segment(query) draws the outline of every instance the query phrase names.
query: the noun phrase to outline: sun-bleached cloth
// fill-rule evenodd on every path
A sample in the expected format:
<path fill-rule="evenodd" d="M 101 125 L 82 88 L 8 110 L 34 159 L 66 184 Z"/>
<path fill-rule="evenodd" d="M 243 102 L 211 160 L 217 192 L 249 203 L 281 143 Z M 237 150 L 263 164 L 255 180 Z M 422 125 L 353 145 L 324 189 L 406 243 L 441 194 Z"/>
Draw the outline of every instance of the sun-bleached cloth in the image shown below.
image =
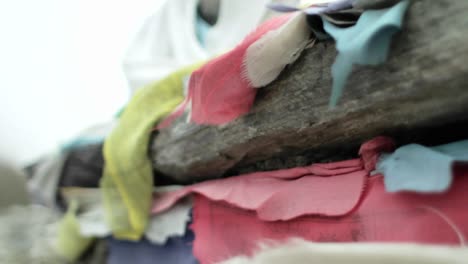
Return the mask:
<path fill-rule="evenodd" d="M 385 185 L 387 191 L 392 192 L 407 191 L 426 192 L 446 192 L 452 184 L 454 171 L 453 169 L 455 162 L 468 162 L 468 140 L 464 140 L 438 146 L 431 147 L 427 147 L 417 144 L 411 144 L 400 147 L 393 153 L 387 155 L 383 155 L 376 166 L 376 170 L 384 175 Z"/>
<path fill-rule="evenodd" d="M 315 243 L 297 239 L 292 239 L 284 244 L 272 242 L 268 243 L 260 248 L 253 257 L 241 256 L 232 258 L 218 264 L 328 264 L 430 264 L 463 264 L 467 262 L 468 256 L 468 249 L 464 247 L 433 246 L 401 243 L 390 243 L 386 244 L 374 243 L 361 243 L 357 244 L 341 243 Z"/>
<path fill-rule="evenodd" d="M 100 188 L 102 189 L 106 220 L 111 228 L 113 235 L 120 239 L 139 240 L 146 229 L 149 218 L 149 211 L 151 204 L 151 195 L 153 191 L 153 171 L 151 162 L 148 155 L 148 146 L 153 128 L 160 120 L 173 111 L 176 106 L 184 99 L 183 90 L 183 78 L 201 66 L 201 62 L 193 65 L 180 69 L 161 80 L 138 90 L 128 103 L 121 115 L 118 124 L 105 141 L 103 150 L 105 162 L 104 172 L 100 182 Z"/>
<path fill-rule="evenodd" d="M 209 59 L 231 49 L 241 41 L 249 32 L 266 19 L 274 15 L 265 5 L 271 2 L 285 2 L 293 5 L 298 0 L 258 0 L 254 1 L 248 0 L 220 0 L 218 17 L 215 25 L 208 28 L 204 34 L 203 44 L 197 38 L 196 30 L 197 10 L 198 0 L 163 0 L 156 12 L 146 20 L 129 47 L 124 59 L 124 71 L 128 79 L 130 88 L 134 92 L 144 86 L 160 79 L 179 68 L 201 61 Z"/>
<path fill-rule="evenodd" d="M 465 245 L 468 234 L 468 207 L 466 191 L 468 187 L 468 166 L 458 170 L 454 183 L 449 191 L 443 194 L 389 193 L 385 191 L 382 175 L 369 177 L 362 200 L 357 208 L 350 214 L 340 217 L 306 216 L 286 221 L 262 221 L 255 212 L 241 209 L 223 202 L 213 201 L 201 195 L 195 196 L 193 216 L 193 228 L 196 238 L 194 242 L 194 253 L 201 264 L 210 264 L 225 260 L 231 256 L 242 255 L 251 255 L 257 248 L 258 243 L 270 240 L 279 241 L 285 241 L 292 237 L 298 237 L 309 241 L 322 242 L 401 242 L 431 244 L 460 245 Z M 293 194 L 299 203 L 302 196 L 309 197 L 313 201 L 318 198 L 311 191 L 304 190 Z M 331 187 L 326 190 L 339 197 L 343 196 L 339 189 Z M 325 204 L 334 203 L 330 199 L 323 199 L 319 201 Z M 316 190 L 322 186 L 316 186 Z"/>
<path fill-rule="evenodd" d="M 211 200 L 225 202 L 241 209 L 254 211 L 258 218 L 265 221 L 289 220 L 305 215 L 320 215 L 337 217 L 346 215 L 353 211 L 361 199 L 369 172 L 373 170 L 378 154 L 383 151 L 391 151 L 394 146 L 392 139 L 379 137 L 363 144 L 360 151 L 361 159 L 357 159 L 323 164 L 314 164 L 310 166 L 282 170 L 254 173 L 222 179 L 207 181 L 182 188 L 175 191 L 155 195 L 152 210 L 154 214 L 160 213 L 170 208 L 180 199 L 192 193 L 200 194 Z M 296 195 L 301 192 L 308 195 Z M 335 189 L 334 193 L 328 190 Z"/>
<path fill-rule="evenodd" d="M 174 119 L 182 114 L 185 108 L 190 104 L 191 110 L 190 120 L 195 123 L 218 125 L 227 123 L 248 112 L 253 105 L 256 93 L 256 88 L 264 86 L 275 80 L 285 66 L 292 63 L 297 59 L 308 42 L 310 34 L 305 15 L 300 14 L 278 16 L 266 21 L 248 35 L 243 41 L 230 51 L 208 62 L 201 68 L 193 72 L 190 78 L 188 96 L 172 115 L 158 127 L 163 129 Z"/>

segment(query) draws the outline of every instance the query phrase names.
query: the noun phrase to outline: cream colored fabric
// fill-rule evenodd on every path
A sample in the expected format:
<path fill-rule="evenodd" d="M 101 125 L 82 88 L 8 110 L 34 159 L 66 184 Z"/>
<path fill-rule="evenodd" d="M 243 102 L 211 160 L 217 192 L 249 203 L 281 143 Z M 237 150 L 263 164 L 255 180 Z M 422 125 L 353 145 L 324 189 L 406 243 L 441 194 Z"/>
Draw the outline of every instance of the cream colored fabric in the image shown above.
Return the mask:
<path fill-rule="evenodd" d="M 265 86 L 275 80 L 286 66 L 295 62 L 305 48 L 309 41 L 310 31 L 307 24 L 305 13 L 296 13 L 288 22 L 277 29 L 267 33 L 254 43 L 247 49 L 244 61 L 246 71 L 245 73 L 252 86 L 257 88 Z"/>
<path fill-rule="evenodd" d="M 432 246 L 426 246 L 413 244 L 395 243 L 382 244 L 376 243 L 315 243 L 298 240 L 294 240 L 280 246 L 266 246 L 251 258 L 247 257 L 236 257 L 220 263 L 221 264 L 325 264 L 464 264 L 468 263 L 468 248 L 464 247 Z"/>

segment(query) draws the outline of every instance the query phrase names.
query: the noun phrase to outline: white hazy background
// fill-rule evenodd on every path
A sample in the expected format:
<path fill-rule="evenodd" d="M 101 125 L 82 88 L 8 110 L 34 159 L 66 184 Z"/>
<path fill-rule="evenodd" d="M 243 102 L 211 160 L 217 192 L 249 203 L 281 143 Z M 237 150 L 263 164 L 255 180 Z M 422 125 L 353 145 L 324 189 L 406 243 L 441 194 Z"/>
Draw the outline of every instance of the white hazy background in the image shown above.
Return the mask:
<path fill-rule="evenodd" d="M 129 95 L 126 79 L 122 71 L 122 59 L 131 39 L 145 19 L 156 10 L 161 1 L 155 0 L 0 0 L 0 155 L 0 159 L 6 160 L 18 166 L 22 166 L 44 154 L 53 150 L 88 126 L 108 120 L 127 102 Z"/>

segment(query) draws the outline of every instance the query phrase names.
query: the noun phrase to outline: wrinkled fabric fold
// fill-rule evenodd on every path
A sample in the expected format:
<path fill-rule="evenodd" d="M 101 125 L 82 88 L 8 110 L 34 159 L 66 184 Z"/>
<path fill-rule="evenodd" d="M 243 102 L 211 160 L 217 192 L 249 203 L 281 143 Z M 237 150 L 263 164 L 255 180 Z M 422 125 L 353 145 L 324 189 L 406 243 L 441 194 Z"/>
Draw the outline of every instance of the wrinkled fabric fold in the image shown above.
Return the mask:
<path fill-rule="evenodd" d="M 231 256 L 242 255 L 250 255 L 258 249 L 258 245 L 270 241 L 285 241 L 294 237 L 321 243 L 334 242 L 403 242 L 425 244 L 452 245 L 463 245 L 464 238 L 468 236 L 468 205 L 466 201 L 466 188 L 468 188 L 468 166 L 457 170 L 455 182 L 448 193 L 424 195 L 413 193 L 389 193 L 385 191 L 384 181 L 381 175 L 368 178 L 365 197 L 357 209 L 353 213 L 340 217 L 306 216 L 285 221 L 264 221 L 258 218 L 255 212 L 241 209 L 223 202 L 211 200 L 203 195 L 196 195 L 194 203 L 194 223 L 192 227 L 195 233 L 194 253 L 201 264 L 210 264 L 225 260 Z M 295 193 L 295 197 L 311 195 L 304 191 L 300 193 Z M 328 192 L 337 192 L 332 187 Z M 327 199 L 322 203 L 329 203 Z"/>
<path fill-rule="evenodd" d="M 155 195 L 152 209 L 152 213 L 156 214 L 168 209 L 180 199 L 192 193 L 199 194 L 213 201 L 225 202 L 237 208 L 254 211 L 259 219 L 266 221 L 288 220 L 307 215 L 318 215 L 338 217 L 346 215 L 354 210 L 361 200 L 369 172 L 375 168 L 368 162 L 376 162 L 378 154 L 393 147 L 393 141 L 384 137 L 378 137 L 362 145 L 361 150 L 362 156 L 370 161 L 358 159 L 322 164 L 314 164 L 310 166 L 283 170 L 247 174 L 223 179 L 207 181 L 160 195 Z M 298 197 L 298 193 L 305 194 Z"/>
<path fill-rule="evenodd" d="M 454 162 L 468 162 L 468 140 L 460 141 L 433 147 L 427 147 L 417 144 L 411 144 L 400 147 L 393 153 L 383 156 L 377 164 L 376 169 L 384 175 L 385 184 L 386 190 L 390 192 L 411 191 L 430 193 L 446 192 L 452 184 L 454 171 Z"/>
<path fill-rule="evenodd" d="M 190 78 L 188 95 L 185 100 L 158 128 L 165 128 L 176 118 L 182 115 L 186 107 L 191 107 L 190 121 L 199 124 L 221 125 L 229 122 L 249 112 L 254 102 L 256 92 L 256 88 L 265 86 L 275 80 L 285 66 L 292 63 L 297 59 L 308 42 L 310 35 L 305 17 L 301 14 L 294 15 L 284 15 L 272 18 L 261 25 L 247 36 L 240 44 L 230 51 L 209 61 L 201 68 L 193 72 Z"/>
<path fill-rule="evenodd" d="M 179 70 L 162 80 L 138 90 L 124 110 L 116 127 L 105 141 L 103 150 L 105 161 L 104 172 L 100 182 L 100 188 L 102 189 L 106 220 L 117 238 L 136 240 L 140 239 L 148 222 L 153 185 L 152 166 L 148 154 L 148 145 L 154 125 L 171 112 L 184 99 L 183 92 L 183 78 L 201 65 L 199 63 Z"/>
<path fill-rule="evenodd" d="M 409 5 L 409 1 L 403 1 L 390 8 L 378 10 L 366 10 L 360 17 L 355 25 L 347 28 L 340 28 L 333 25 L 325 19 L 323 19 L 324 27 L 325 31 L 335 39 L 338 55 L 332 67 L 333 84 L 330 102 L 331 107 L 336 106 L 341 95 L 342 91 L 351 72 L 354 64 L 363 65 L 377 65 L 386 61 L 389 52 L 390 42 L 394 34 L 399 31 L 402 25 L 405 12 Z"/>

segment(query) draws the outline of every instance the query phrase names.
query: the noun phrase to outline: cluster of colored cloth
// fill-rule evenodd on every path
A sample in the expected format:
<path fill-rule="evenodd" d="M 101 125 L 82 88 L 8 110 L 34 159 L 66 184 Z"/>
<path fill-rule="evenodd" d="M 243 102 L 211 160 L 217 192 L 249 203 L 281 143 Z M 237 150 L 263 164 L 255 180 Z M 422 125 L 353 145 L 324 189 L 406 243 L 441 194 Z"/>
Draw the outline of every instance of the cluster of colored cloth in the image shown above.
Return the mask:
<path fill-rule="evenodd" d="M 257 251 L 259 244 L 265 241 L 288 241 L 291 237 L 318 242 L 397 242 L 448 245 L 463 244 L 468 231 L 468 213 L 464 190 L 468 187 L 468 140 L 433 147 L 411 144 L 396 148 L 391 138 L 379 137 L 362 144 L 359 153 L 361 158 L 329 163 L 319 163 L 308 166 L 282 170 L 245 174 L 224 179 L 212 180 L 183 187 L 156 188 L 148 215 L 152 215 L 142 241 L 120 241 L 108 237 L 112 232 L 105 219 L 98 189 L 73 188 L 64 190 L 63 197 L 69 201 L 79 201 L 80 212 L 75 211 L 62 223 L 64 239 L 60 243 L 69 255 L 78 255 L 88 244 L 91 237 L 107 238 L 110 254 L 108 263 L 121 263 L 125 260 L 134 259 L 139 263 L 146 263 L 158 256 L 179 261 L 174 263 L 216 263 L 227 260 L 229 256 L 250 255 Z M 80 237 L 88 236 L 88 240 L 80 241 Z M 75 232 L 77 236 L 70 236 Z"/>
<path fill-rule="evenodd" d="M 78 259 L 96 238 L 106 239 L 109 247 L 108 263 L 150 263 L 152 259 L 163 258 L 169 263 L 217 263 L 232 256 L 253 254 L 260 242 L 267 240 L 284 241 L 292 237 L 321 242 L 409 242 L 447 244 L 460 244 L 468 232 L 468 206 L 464 201 L 468 180 L 468 140 L 435 147 L 408 145 L 396 149 L 392 139 L 380 137 L 363 144 L 357 159 L 328 163 L 317 163 L 306 167 L 255 173 L 208 181 L 182 187 L 158 187 L 158 179 L 153 179 L 153 170 L 147 148 L 155 128 L 163 129 L 188 111 L 190 121 L 200 124 L 218 125 L 230 122 L 249 112 L 254 103 L 257 89 L 267 85 L 276 79 L 284 68 L 296 61 L 304 49 L 316 42 L 331 38 L 335 40 L 338 55 L 331 70 L 333 78 L 330 106 L 336 105 L 354 64 L 375 65 L 384 62 L 388 55 L 391 38 L 401 27 L 408 1 L 387 1 L 341 0 L 321 5 L 314 4 L 303 8 L 278 4 L 269 6 L 275 11 L 290 12 L 267 20 L 242 39 L 235 38 L 218 47 L 210 46 L 209 25 L 203 24 L 196 36 L 207 52 L 179 49 L 176 71 L 160 61 L 166 68 L 155 67 L 130 84 L 141 85 L 116 121 L 108 124 L 95 135 L 90 132 L 65 146 L 46 163 L 35 169 L 29 187 L 43 204 L 55 206 L 57 198 L 69 209 L 60 223 L 57 246 L 60 253 L 70 260 Z M 166 12 L 189 12 L 183 1 L 164 2 Z M 184 45 L 183 40 L 175 37 L 165 46 L 160 46 L 164 54 L 172 54 L 169 47 Z M 143 53 L 133 53 L 130 61 L 145 65 Z M 252 18 L 243 28 L 242 33 L 260 20 Z M 164 30 L 159 26 L 146 28 L 148 32 Z M 128 63 L 126 69 L 135 72 L 134 64 Z M 189 1 L 192 9 L 198 1 Z M 190 61 L 183 54 L 192 54 Z M 147 76 L 157 76 L 149 81 Z M 220 20 L 220 27 L 226 23 Z"/>
<path fill-rule="evenodd" d="M 308 29 L 307 18 L 303 12 L 275 17 L 262 24 L 233 49 L 203 64 L 185 68 L 154 84 L 143 88 L 137 92 L 122 114 L 119 125 L 104 143 L 104 153 L 106 160 L 106 167 L 101 181 L 107 213 L 114 234 L 118 237 L 137 240 L 143 234 L 147 221 L 147 210 L 150 205 L 149 199 L 153 182 L 151 172 L 151 163 L 147 155 L 147 145 L 149 141 L 152 126 L 159 121 L 182 100 L 183 101 L 168 118 L 160 123 L 159 128 L 166 126 L 175 118 L 183 113 L 186 107 L 190 105 L 190 119 L 200 124 L 224 124 L 248 112 L 253 104 L 257 87 L 261 87 L 274 80 L 285 66 L 295 61 L 308 42 L 311 33 Z M 363 41 L 357 47 L 362 50 L 359 54 L 364 55 L 362 51 L 373 50 L 363 47 L 382 36 L 389 41 L 392 31 L 385 31 L 391 21 L 400 24 L 408 2 L 401 2 L 391 8 L 365 11 L 354 25 L 345 29 L 363 31 Z M 181 79 L 183 75 L 190 75 L 187 96 L 183 99 L 182 88 L 184 84 Z M 369 16 L 376 18 L 376 21 L 360 21 Z M 340 47 L 339 40 L 336 46 Z M 324 21 L 324 25 L 330 22 Z"/>

